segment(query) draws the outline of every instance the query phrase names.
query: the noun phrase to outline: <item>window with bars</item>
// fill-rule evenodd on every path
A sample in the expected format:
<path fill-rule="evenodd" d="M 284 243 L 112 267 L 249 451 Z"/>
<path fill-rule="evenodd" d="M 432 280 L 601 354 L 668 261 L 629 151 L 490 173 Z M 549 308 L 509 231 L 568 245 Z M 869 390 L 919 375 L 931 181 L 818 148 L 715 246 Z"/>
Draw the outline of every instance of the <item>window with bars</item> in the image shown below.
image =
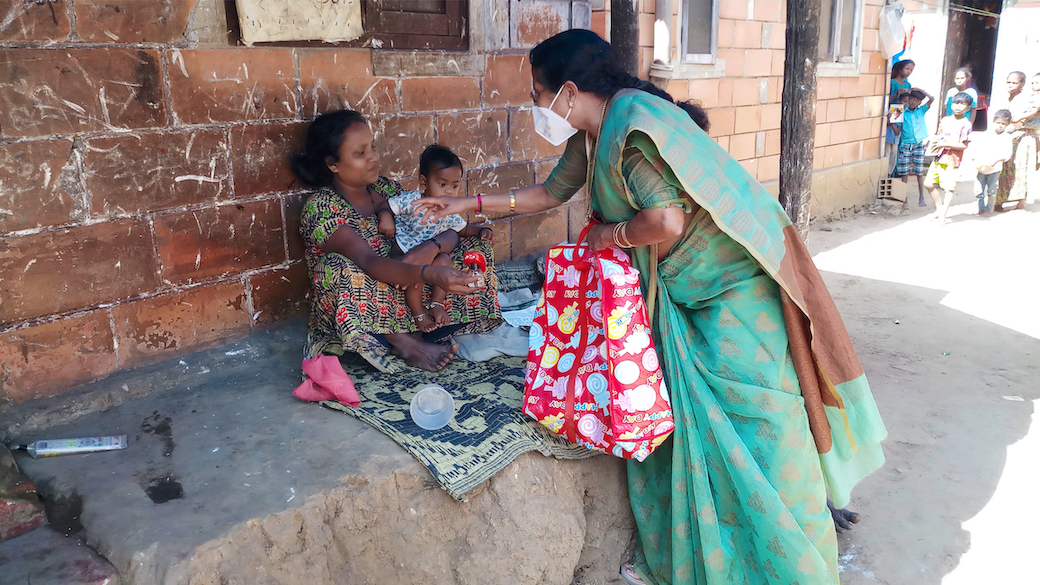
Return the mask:
<path fill-rule="evenodd" d="M 820 40 L 819 57 L 821 62 L 852 63 L 856 62 L 861 41 L 863 0 L 821 0 L 820 31 Z"/>
<path fill-rule="evenodd" d="M 705 64 L 714 63 L 717 57 L 718 41 L 719 0 L 685 0 L 682 5 L 681 34 L 680 45 L 682 53 L 680 57 L 682 63 L 698 63 Z"/>

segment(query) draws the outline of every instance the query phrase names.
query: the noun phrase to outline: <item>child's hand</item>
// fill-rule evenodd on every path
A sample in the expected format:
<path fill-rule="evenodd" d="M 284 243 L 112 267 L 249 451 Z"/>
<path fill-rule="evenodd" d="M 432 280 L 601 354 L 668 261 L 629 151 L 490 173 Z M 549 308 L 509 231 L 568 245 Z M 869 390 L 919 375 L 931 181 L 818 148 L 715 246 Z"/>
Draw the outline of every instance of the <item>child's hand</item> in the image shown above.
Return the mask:
<path fill-rule="evenodd" d="M 393 217 L 388 214 L 381 214 L 377 230 L 381 234 L 387 238 L 391 238 L 395 237 L 396 231 L 395 221 L 394 221 Z"/>
<path fill-rule="evenodd" d="M 478 232 L 480 239 L 489 243 L 493 243 L 494 236 L 494 232 L 491 228 L 487 227 L 482 227 Z"/>

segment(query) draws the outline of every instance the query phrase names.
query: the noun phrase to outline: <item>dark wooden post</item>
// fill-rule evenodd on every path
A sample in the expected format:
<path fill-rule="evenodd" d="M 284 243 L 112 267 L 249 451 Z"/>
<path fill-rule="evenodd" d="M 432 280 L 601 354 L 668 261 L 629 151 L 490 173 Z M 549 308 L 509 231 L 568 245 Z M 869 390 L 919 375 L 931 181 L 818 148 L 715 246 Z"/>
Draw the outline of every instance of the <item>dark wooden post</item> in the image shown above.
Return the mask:
<path fill-rule="evenodd" d="M 810 211 L 816 114 L 816 83 L 819 48 L 821 0 L 800 0 L 787 2 L 787 17 L 784 78 L 782 105 L 779 200 L 803 239 L 807 239 Z"/>
<path fill-rule="evenodd" d="M 624 69 L 633 75 L 638 76 L 639 56 L 639 0 L 613 0 L 610 4 L 610 28 L 611 42 Z"/>

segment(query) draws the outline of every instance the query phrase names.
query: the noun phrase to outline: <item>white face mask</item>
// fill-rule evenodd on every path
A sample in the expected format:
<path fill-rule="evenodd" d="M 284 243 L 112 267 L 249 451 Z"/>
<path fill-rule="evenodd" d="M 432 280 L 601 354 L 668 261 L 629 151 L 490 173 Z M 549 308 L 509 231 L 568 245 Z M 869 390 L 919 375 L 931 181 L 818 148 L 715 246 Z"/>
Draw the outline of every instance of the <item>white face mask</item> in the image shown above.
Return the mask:
<path fill-rule="evenodd" d="M 548 141 L 554 146 L 558 146 L 574 135 L 577 131 L 567 120 L 571 111 L 569 107 L 566 117 L 562 117 L 551 109 L 562 90 L 562 86 L 548 108 L 535 106 L 533 110 L 533 119 L 536 133 Z"/>

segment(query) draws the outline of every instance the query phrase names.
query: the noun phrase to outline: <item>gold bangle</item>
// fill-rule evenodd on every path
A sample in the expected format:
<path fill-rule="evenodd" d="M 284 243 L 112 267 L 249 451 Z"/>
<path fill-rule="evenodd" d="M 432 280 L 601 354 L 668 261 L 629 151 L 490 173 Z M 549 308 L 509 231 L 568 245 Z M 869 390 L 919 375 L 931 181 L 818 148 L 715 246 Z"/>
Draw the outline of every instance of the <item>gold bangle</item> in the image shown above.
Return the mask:
<path fill-rule="evenodd" d="M 510 200 L 510 207 L 509 211 L 511 215 L 516 213 L 515 212 L 515 195 L 514 190 L 510 190 L 509 193 L 510 197 L 509 202 Z"/>
<path fill-rule="evenodd" d="M 621 223 L 620 234 L 620 238 L 624 241 L 626 248 L 631 248 L 635 247 L 627 237 L 627 225 L 628 221 L 626 221 Z"/>
<path fill-rule="evenodd" d="M 615 224 L 613 229 L 612 238 L 613 243 L 619 248 L 624 248 L 619 239 L 619 235 L 623 222 L 619 222 Z"/>

